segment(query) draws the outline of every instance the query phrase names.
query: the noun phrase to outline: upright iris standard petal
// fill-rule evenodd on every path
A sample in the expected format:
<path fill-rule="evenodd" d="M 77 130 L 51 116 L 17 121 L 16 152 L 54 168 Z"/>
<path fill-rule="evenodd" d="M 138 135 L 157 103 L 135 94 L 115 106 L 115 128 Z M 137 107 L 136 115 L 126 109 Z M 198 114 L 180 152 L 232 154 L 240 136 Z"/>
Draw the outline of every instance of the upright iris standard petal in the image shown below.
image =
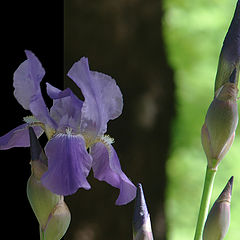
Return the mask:
<path fill-rule="evenodd" d="M 25 51 L 27 58 L 17 69 L 14 74 L 14 80 L 13 85 L 15 89 L 14 91 L 14 95 L 17 100 L 24 108 L 24 109 L 29 110 L 29 106 L 34 96 L 39 94 L 40 88 L 40 83 L 42 79 L 45 74 L 45 71 L 37 58 L 33 53 L 29 51 Z"/>
<path fill-rule="evenodd" d="M 30 145 L 28 129 L 28 124 L 26 123 L 27 124 L 23 124 L 11 130 L 11 131 L 4 135 L 0 137 L 0 150 L 4 150 L 9 149 L 15 147 L 29 147 Z M 34 127 L 33 127 L 35 132 L 38 138 L 43 132 L 43 129 L 42 131 L 41 127 L 36 126 Z"/>
<path fill-rule="evenodd" d="M 58 128 L 60 129 L 64 128 L 69 127 L 73 129 L 77 132 L 78 129 L 80 124 L 81 118 L 81 111 L 83 103 L 83 102 L 76 97 L 70 89 L 66 89 L 63 91 L 60 90 L 47 83 L 47 92 L 49 96 L 53 99 L 53 105 L 50 110 L 50 114 L 53 119 L 58 123 Z"/>
<path fill-rule="evenodd" d="M 136 195 L 136 188 L 123 172 L 120 165 L 118 157 L 114 149 L 111 145 L 106 145 L 100 142 L 99 142 L 91 147 L 91 154 L 93 158 L 93 162 L 92 166 L 94 174 L 94 177 L 101 181 L 105 181 L 111 185 L 115 187 L 120 189 L 120 193 L 116 202 L 117 205 L 121 205 L 126 204 L 134 199 Z"/>
<path fill-rule="evenodd" d="M 122 94 L 114 79 L 107 75 L 99 72 L 94 71 L 90 71 L 91 77 L 93 79 L 94 85 L 96 84 L 99 90 L 101 103 L 100 101 L 99 106 L 102 110 L 103 116 L 102 121 L 103 119 L 102 134 L 106 133 L 107 127 L 107 122 L 116 118 L 120 116 L 122 112 L 123 106 L 123 99 Z"/>
<path fill-rule="evenodd" d="M 82 116 L 80 128 L 82 132 L 86 132 L 91 133 L 94 137 L 102 135 L 106 132 L 108 120 L 113 119 L 120 115 L 122 111 L 123 104 L 122 95 L 120 90 L 116 84 L 114 79 L 104 74 L 90 71 L 87 58 L 82 57 L 80 61 L 76 62 L 69 71 L 68 75 L 77 85 L 81 90 L 85 99 L 82 110 Z"/>
<path fill-rule="evenodd" d="M 89 173 L 92 164 L 92 160 L 88 153 L 86 149 L 84 140 L 81 135 L 59 134 L 51 139 L 46 145 L 45 150 L 48 160 L 48 170 L 43 176 L 41 180 L 44 186 L 53 192 L 59 195 L 70 195 L 76 192 L 80 188 L 90 189 L 90 186 L 86 179 Z"/>
<path fill-rule="evenodd" d="M 34 54 L 30 51 L 25 51 L 27 58 L 17 69 L 14 74 L 14 80 L 13 85 L 15 89 L 14 91 L 14 95 L 17 100 L 26 110 L 30 110 L 35 117 L 40 121 L 54 128 L 55 124 L 53 120 L 49 117 L 49 112 L 43 99 L 41 94 L 40 83 L 42 79 L 45 74 L 45 71 L 42 66 L 40 62 Z"/>

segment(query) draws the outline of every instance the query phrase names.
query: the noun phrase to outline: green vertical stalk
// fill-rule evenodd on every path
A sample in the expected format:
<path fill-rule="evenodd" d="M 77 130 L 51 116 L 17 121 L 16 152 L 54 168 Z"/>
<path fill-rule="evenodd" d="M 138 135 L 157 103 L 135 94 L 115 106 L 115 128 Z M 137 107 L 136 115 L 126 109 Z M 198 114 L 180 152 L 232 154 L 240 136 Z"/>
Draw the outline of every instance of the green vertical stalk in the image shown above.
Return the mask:
<path fill-rule="evenodd" d="M 40 240 L 44 240 L 44 232 L 39 224 L 40 239 Z"/>
<path fill-rule="evenodd" d="M 213 186 L 214 181 L 217 169 L 211 169 L 208 167 L 207 166 L 206 172 L 204 185 L 201 202 L 198 218 L 195 234 L 194 240 L 202 240 L 202 235 L 204 227 L 205 222 L 208 214 L 209 206 L 212 192 Z"/>

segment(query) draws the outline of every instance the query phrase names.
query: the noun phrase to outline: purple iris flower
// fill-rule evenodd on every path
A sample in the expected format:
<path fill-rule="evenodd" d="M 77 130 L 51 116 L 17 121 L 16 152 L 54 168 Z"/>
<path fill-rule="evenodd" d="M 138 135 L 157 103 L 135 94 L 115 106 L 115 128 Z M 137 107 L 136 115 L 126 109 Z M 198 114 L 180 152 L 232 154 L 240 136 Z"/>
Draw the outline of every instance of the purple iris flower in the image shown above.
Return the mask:
<path fill-rule="evenodd" d="M 38 58 L 31 51 L 25 51 L 27 58 L 18 68 L 14 74 L 14 95 L 17 100 L 26 110 L 30 110 L 33 115 L 23 119 L 27 122 L 19 126 L 0 138 L 0 149 L 8 149 L 14 147 L 26 147 L 30 145 L 28 134 L 28 126 L 32 126 L 38 137 L 44 132 L 48 135 L 49 140 L 45 147 L 45 151 L 48 159 L 48 170 L 44 174 L 41 179 L 44 186 L 53 192 L 60 195 L 70 195 L 76 192 L 79 188 L 90 189 L 90 185 L 86 179 L 92 167 L 94 173 L 94 177 L 101 181 L 105 181 L 111 185 L 119 189 L 120 193 L 116 202 L 117 205 L 126 204 L 135 198 L 136 192 L 136 187 L 127 177 L 121 169 L 120 163 L 117 155 L 112 145 L 113 139 L 106 135 L 107 125 L 108 121 L 116 118 L 121 114 L 123 106 L 122 94 L 114 79 L 105 74 L 89 70 L 88 59 L 84 57 L 74 64 L 68 73 L 68 75 L 81 90 L 84 97 L 84 102 L 77 98 L 70 89 L 60 90 L 47 83 L 47 92 L 50 98 L 53 99 L 53 105 L 49 111 L 44 101 L 41 93 L 40 84 L 45 72 Z"/>

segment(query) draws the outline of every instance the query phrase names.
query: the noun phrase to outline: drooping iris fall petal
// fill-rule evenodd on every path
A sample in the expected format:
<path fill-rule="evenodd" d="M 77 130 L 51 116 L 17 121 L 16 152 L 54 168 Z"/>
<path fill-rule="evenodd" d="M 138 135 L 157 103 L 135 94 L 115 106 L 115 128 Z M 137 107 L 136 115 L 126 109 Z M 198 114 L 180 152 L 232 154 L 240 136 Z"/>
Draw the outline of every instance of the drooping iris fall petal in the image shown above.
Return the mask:
<path fill-rule="evenodd" d="M 120 163 L 117 155 L 114 149 L 111 145 L 106 145 L 100 142 L 99 142 L 91 147 L 91 154 L 93 158 L 93 162 L 92 167 L 94 173 L 94 177 L 101 181 L 104 181 L 120 190 L 120 193 L 116 202 L 117 205 L 122 205 L 127 203 L 131 201 L 135 198 L 136 194 L 136 187 L 132 183 L 127 177 L 121 169 Z"/>
<path fill-rule="evenodd" d="M 90 189 L 90 186 L 86 179 L 88 175 L 91 168 L 92 160 L 86 149 L 84 139 L 79 135 L 62 134 L 58 134 L 51 139 L 47 144 L 45 148 L 45 152 L 48 159 L 48 170 L 43 176 L 41 180 L 44 186 L 53 192 L 59 195 L 70 195 L 76 192 L 80 188 Z"/>
<path fill-rule="evenodd" d="M 15 147 L 29 147 L 30 145 L 28 129 L 28 123 L 20 125 L 19 126 L 13 129 L 4 135 L 0 137 L 0 150 L 4 150 L 9 149 Z M 35 132 L 38 138 L 43 132 L 43 129 L 42 131 L 41 127 L 36 126 L 34 127 L 33 127 Z"/>

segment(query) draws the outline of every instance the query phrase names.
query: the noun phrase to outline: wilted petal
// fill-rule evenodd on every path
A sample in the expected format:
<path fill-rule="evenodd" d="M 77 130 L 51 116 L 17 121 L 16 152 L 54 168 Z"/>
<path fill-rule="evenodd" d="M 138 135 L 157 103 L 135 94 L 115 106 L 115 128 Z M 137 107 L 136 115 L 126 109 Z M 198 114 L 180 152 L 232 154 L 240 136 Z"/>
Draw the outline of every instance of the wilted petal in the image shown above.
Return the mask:
<path fill-rule="evenodd" d="M 40 83 L 45 73 L 45 71 L 37 57 L 30 51 L 25 51 L 27 58 L 17 69 L 14 74 L 14 80 L 13 85 L 15 89 L 14 91 L 14 95 L 17 100 L 26 110 L 30 110 L 35 117 L 40 121 L 52 127 L 56 127 L 49 115 L 49 112 L 43 99 L 41 94 Z"/>
<path fill-rule="evenodd" d="M 116 202 L 117 205 L 121 205 L 126 204 L 134 199 L 136 195 L 136 188 L 133 184 L 122 171 L 118 157 L 114 149 L 111 145 L 105 145 L 100 142 L 91 147 L 91 154 L 93 158 L 93 164 L 92 166 L 94 174 L 94 177 L 101 181 L 105 181 L 111 185 L 115 187 L 120 189 L 120 193 Z"/>
<path fill-rule="evenodd" d="M 75 129 L 80 126 L 81 112 L 83 102 L 77 98 L 69 88 L 62 91 L 54 87 L 48 83 L 47 84 L 47 92 L 49 96 L 53 99 L 53 105 L 50 110 L 50 114 L 53 119 L 58 123 L 58 128 L 64 128 L 67 126 L 73 128 L 71 129 Z"/>
<path fill-rule="evenodd" d="M 30 145 L 28 128 L 28 124 L 26 123 L 27 124 L 23 124 L 11 130 L 11 131 L 4 135 L 0 137 L 0 150 L 4 150 L 15 147 L 29 147 Z M 43 131 L 41 127 L 35 126 L 33 128 L 38 138 L 43 132 Z"/>
<path fill-rule="evenodd" d="M 80 61 L 76 62 L 69 71 L 68 75 L 78 86 L 81 90 L 85 99 L 83 105 L 82 112 L 81 131 L 84 132 L 92 133 L 93 137 L 95 136 L 104 134 L 106 132 L 108 120 L 113 119 L 117 117 L 121 114 L 123 105 L 122 94 L 114 79 L 111 78 L 111 77 L 101 73 L 95 72 L 89 70 L 88 59 L 83 57 Z"/>
<path fill-rule="evenodd" d="M 84 139 L 79 135 L 62 134 L 58 134 L 51 139 L 46 145 L 45 150 L 48 160 L 48 170 L 43 176 L 41 180 L 44 186 L 50 190 L 54 193 L 61 195 L 70 195 L 76 192 L 80 188 L 90 189 L 90 186 L 86 179 L 91 167 L 92 160 L 86 149 Z"/>

